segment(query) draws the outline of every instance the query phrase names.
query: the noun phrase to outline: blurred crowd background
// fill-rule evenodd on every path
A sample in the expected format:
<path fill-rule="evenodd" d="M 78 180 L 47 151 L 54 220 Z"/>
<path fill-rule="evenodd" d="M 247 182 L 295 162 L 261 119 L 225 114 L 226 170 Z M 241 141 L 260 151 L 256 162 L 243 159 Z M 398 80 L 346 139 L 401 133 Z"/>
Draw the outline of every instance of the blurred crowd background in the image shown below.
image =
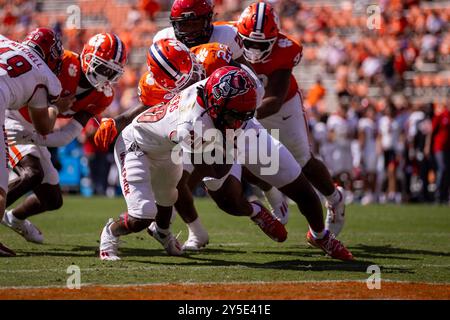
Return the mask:
<path fill-rule="evenodd" d="M 369 1 L 269 0 L 279 13 L 282 31 L 303 44 L 303 60 L 294 71 L 303 93 L 311 127 L 314 152 L 327 163 L 334 178 L 349 190 L 347 201 L 365 204 L 376 202 L 386 203 L 423 202 L 449 203 L 450 168 L 450 30 L 450 1 L 391 0 Z M 28 31 L 37 26 L 50 26 L 62 34 L 65 48 L 80 53 L 85 41 L 95 33 L 105 31 L 117 33 L 127 45 L 130 51 L 129 62 L 124 76 L 116 86 L 115 100 L 103 117 L 114 116 L 137 104 L 137 82 L 146 69 L 145 55 L 155 33 L 169 24 L 170 0 L 45 0 L 0 0 L 0 33 L 15 40 L 21 40 Z M 116 178 L 117 174 L 111 152 L 103 153 L 97 151 L 92 141 L 97 124 L 91 120 L 80 138 L 66 147 L 53 150 L 61 175 L 61 184 L 67 191 L 80 192 L 84 195 L 103 194 L 114 196 L 119 194 Z M 215 20 L 236 20 L 242 11 L 252 1 L 215 0 Z"/>

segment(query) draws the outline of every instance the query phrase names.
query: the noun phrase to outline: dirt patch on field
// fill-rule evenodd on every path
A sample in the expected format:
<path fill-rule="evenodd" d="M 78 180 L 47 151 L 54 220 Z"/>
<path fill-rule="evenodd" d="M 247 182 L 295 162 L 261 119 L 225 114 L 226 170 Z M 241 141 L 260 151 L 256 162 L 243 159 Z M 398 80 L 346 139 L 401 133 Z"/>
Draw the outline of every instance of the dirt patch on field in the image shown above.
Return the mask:
<path fill-rule="evenodd" d="M 392 282 L 382 282 L 381 289 L 377 290 L 369 290 L 364 282 L 337 282 L 274 283 L 237 283 L 227 284 L 223 283 L 205 284 L 164 284 L 129 286 L 85 286 L 78 290 L 71 290 L 64 288 L 8 288 L 0 289 L 0 299 L 89 299 L 102 300 L 106 299 L 131 300 L 208 300 L 233 299 L 242 300 L 251 299 L 284 300 L 289 299 L 293 300 L 306 299 L 450 299 L 450 284 L 435 284 Z"/>

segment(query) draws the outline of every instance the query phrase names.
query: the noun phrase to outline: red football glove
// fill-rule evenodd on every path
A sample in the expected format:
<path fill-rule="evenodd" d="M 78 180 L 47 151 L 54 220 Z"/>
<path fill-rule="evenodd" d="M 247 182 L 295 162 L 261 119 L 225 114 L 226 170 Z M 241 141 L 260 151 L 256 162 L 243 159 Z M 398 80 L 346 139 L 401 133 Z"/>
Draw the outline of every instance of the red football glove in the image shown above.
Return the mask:
<path fill-rule="evenodd" d="M 118 134 L 114 119 L 110 118 L 103 118 L 100 124 L 100 126 L 97 130 L 94 137 L 94 142 L 97 147 L 101 151 L 106 152 L 109 148 L 110 145 L 114 140 Z"/>

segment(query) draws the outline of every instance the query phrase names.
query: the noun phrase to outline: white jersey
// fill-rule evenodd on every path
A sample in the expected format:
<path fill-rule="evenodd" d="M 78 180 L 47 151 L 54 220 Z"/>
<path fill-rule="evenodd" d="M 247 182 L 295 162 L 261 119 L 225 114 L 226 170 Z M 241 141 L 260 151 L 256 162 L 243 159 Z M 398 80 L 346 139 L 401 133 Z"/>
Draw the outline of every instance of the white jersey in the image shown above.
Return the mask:
<path fill-rule="evenodd" d="M 213 27 L 213 31 L 210 38 L 208 42 L 210 43 L 217 42 L 228 46 L 232 53 L 232 58 L 235 60 L 239 58 L 243 55 L 243 47 L 240 39 L 236 29 L 232 26 L 228 25 L 219 25 Z M 168 27 L 161 30 L 153 37 L 153 42 L 159 41 L 158 40 L 167 38 L 172 39 L 176 39 L 173 27 Z"/>
<path fill-rule="evenodd" d="M 59 95 L 62 89 L 59 79 L 56 76 L 49 68 L 45 62 L 30 48 L 17 42 L 9 40 L 4 37 L 0 39 L 0 87 L 7 104 L 5 107 L 8 109 L 16 110 L 24 106 L 31 100 L 38 89 L 43 88 L 47 91 L 50 101 L 56 99 Z M 46 108 L 48 105 L 36 106 L 29 105 L 32 107 L 39 107 Z"/>
<path fill-rule="evenodd" d="M 390 150 L 397 149 L 397 145 L 399 141 L 400 132 L 400 128 L 398 122 L 391 118 L 387 116 L 383 116 L 379 122 L 379 132 L 381 136 L 381 145 L 384 150 Z"/>
<path fill-rule="evenodd" d="M 350 142 L 351 127 L 350 123 L 348 120 L 341 117 L 337 115 L 332 115 L 328 118 L 327 123 L 327 129 L 329 130 L 333 130 L 335 134 L 335 139 L 333 143 L 339 145 L 345 146 L 349 146 L 351 141 Z"/>
<path fill-rule="evenodd" d="M 135 118 L 131 125 L 133 128 L 135 141 L 141 150 L 145 152 L 152 158 L 162 158 L 167 157 L 168 153 L 178 144 L 183 142 L 190 141 L 190 134 L 195 130 L 197 134 L 199 128 L 204 131 L 210 129 L 216 130 L 212 120 L 202 107 L 197 102 L 197 86 L 206 84 L 207 78 L 187 88 L 166 103 L 155 106 L 142 113 Z"/>
<path fill-rule="evenodd" d="M 419 131 L 418 123 L 425 119 L 425 113 L 421 111 L 415 111 L 410 114 L 408 119 L 407 122 L 407 137 L 410 142 L 414 142 L 415 137 Z"/>
<path fill-rule="evenodd" d="M 360 132 L 364 132 L 365 140 L 362 152 L 363 152 L 364 156 L 367 157 L 371 155 L 375 155 L 376 151 L 376 139 L 377 133 L 376 128 L 376 124 L 372 119 L 368 118 L 361 118 L 358 123 L 358 129 Z"/>

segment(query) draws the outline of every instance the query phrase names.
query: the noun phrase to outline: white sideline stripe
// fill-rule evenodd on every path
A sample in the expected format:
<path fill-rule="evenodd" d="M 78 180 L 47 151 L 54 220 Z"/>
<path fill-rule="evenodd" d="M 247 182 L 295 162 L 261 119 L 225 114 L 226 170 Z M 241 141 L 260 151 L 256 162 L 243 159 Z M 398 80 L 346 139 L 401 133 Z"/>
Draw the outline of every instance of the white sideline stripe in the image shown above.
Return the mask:
<path fill-rule="evenodd" d="M 81 287 L 94 287 L 99 286 L 109 288 L 122 288 L 137 287 L 154 286 L 177 285 L 195 286 L 200 285 L 241 285 L 264 284 L 291 284 L 330 283 L 341 283 L 345 282 L 362 283 L 366 283 L 367 280 L 343 279 L 338 280 L 310 280 L 288 281 L 250 281 L 212 282 L 177 282 L 149 283 L 127 284 L 101 284 L 87 283 L 81 284 Z M 388 279 L 380 281 L 387 283 L 412 284 L 418 284 L 433 285 L 437 286 L 442 285 L 450 285 L 450 282 L 447 283 L 443 282 L 439 283 L 429 282 L 417 282 L 413 281 L 391 280 Z M 36 289 L 67 288 L 67 286 L 62 285 L 58 286 L 18 286 L 0 287 L 0 290 L 15 289 Z M 74 292 L 78 290 L 70 290 Z"/>
<path fill-rule="evenodd" d="M 197 269 L 252 269 L 252 267 L 237 264 L 232 266 L 194 266 L 184 265 L 180 265 L 168 266 L 167 265 L 155 266 L 135 267 L 131 268 L 127 267 L 109 267 L 104 270 L 117 271 L 123 270 L 130 271 L 143 271 L 159 269 L 170 269 L 187 268 L 196 270 Z M 51 269 L 26 269 L 10 270 L 0 269 L 0 273 L 24 273 L 57 272 L 66 272 L 66 269 L 58 269 L 55 268 Z M 450 265 L 421 264 L 422 265 L 380 265 L 381 268 L 391 268 L 395 267 L 402 268 L 412 267 L 431 268 L 450 268 Z M 97 272 L 103 269 L 103 266 L 99 265 L 98 267 L 84 268 L 80 268 L 82 272 Z M 268 269 L 278 266 L 289 266 L 292 264 L 285 264 L 282 263 L 269 266 L 260 266 L 257 268 Z M 317 268 L 324 268 L 339 267 L 338 263 L 337 264 L 323 265 Z M 309 269 L 313 268 L 312 265 L 299 266 L 299 269 Z M 357 269 L 366 264 L 360 264 L 358 265 L 354 265 L 354 269 Z M 342 266 L 348 268 L 351 266 L 343 263 Z"/>

